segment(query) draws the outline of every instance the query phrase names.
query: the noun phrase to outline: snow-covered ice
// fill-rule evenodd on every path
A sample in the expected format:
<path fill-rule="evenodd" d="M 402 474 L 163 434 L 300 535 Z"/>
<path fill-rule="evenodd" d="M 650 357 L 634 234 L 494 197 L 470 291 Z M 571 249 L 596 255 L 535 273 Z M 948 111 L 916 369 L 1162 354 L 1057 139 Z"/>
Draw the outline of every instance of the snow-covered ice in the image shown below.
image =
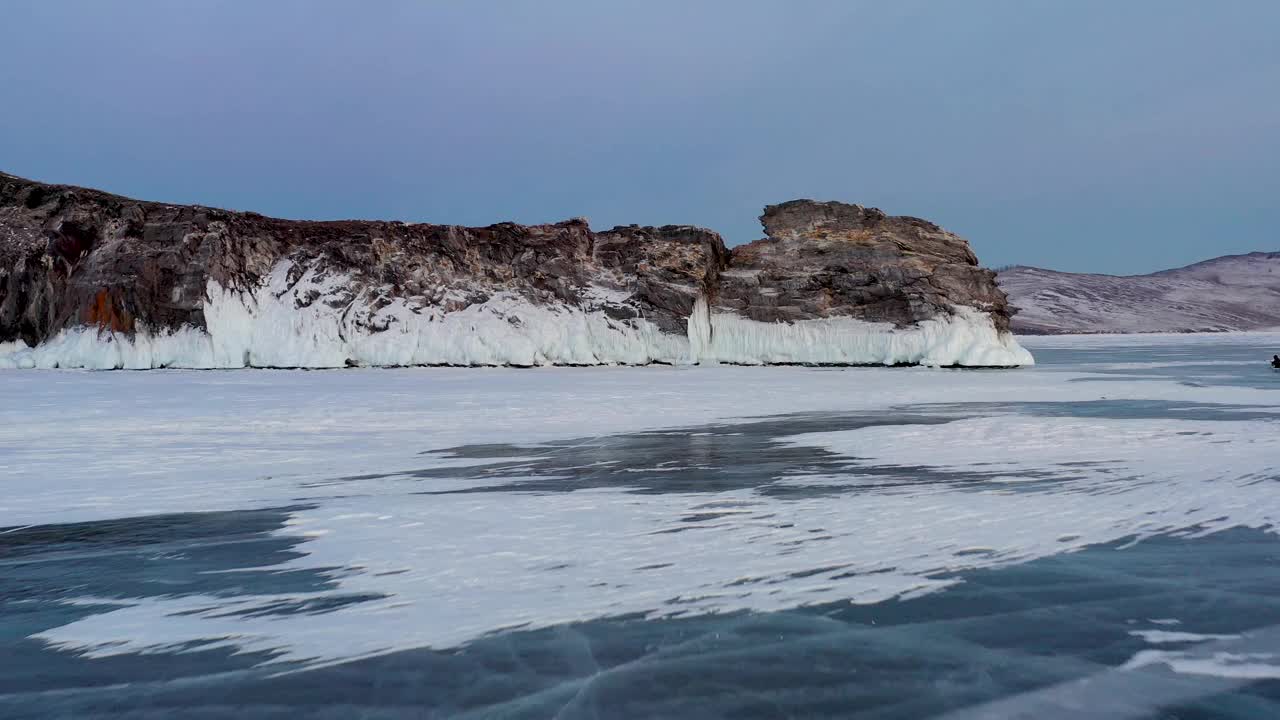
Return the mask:
<path fill-rule="evenodd" d="M 949 573 L 1033 560 L 1094 545 L 1164 534 L 1198 535 L 1241 525 L 1274 533 L 1280 519 L 1274 486 L 1280 402 L 1255 387 L 1198 386 L 1161 378 L 1108 380 L 1084 370 L 1047 366 L 1007 374 L 935 369 L 682 367 L 477 369 L 452 368 L 130 373 L 0 372 L 0 516 L 9 527 L 183 512 L 288 507 L 289 522 L 279 534 L 303 541 L 278 571 L 335 568 L 334 587 L 311 594 L 111 598 L 112 611 L 92 613 L 38 634 L 48 644 L 100 655 L 218 642 L 320 664 L 415 647 L 454 647 L 504 627 L 532 628 L 633 613 L 651 617 L 789 608 L 837 600 L 868 603 L 932 592 L 957 581 Z M 508 444 L 532 467 L 550 452 L 643 431 L 691 427 L 690 442 L 716 458 L 716 437 L 697 428 L 768 417 L 779 444 L 828 459 L 822 468 L 797 467 L 752 487 L 636 493 L 627 487 L 603 486 L 560 492 L 522 488 L 519 467 L 496 479 L 473 471 L 486 458 L 430 453 L 458 446 Z M 1103 398 L 1149 406 L 1222 409 L 1220 415 L 1045 414 L 1024 408 L 1027 403 L 1101 402 Z M 827 432 L 787 431 L 788 418 L 817 413 L 876 417 L 894 423 Z M 278 602 L 350 595 L 378 598 L 320 614 L 274 615 L 254 611 Z M 656 473 L 667 460 L 660 451 L 636 476 Z M 1276 337 L 1249 339 L 1260 352 Z"/>

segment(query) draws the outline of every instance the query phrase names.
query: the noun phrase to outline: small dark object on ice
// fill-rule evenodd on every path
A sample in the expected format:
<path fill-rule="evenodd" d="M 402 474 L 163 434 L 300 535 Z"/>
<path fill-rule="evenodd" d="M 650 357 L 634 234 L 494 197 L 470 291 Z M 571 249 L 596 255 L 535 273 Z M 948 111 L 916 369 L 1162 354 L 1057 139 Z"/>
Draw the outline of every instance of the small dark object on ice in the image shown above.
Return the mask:
<path fill-rule="evenodd" d="M 1276 369 L 1280 369 L 1280 355 L 1273 355 L 1273 358 L 1271 362 L 1271 367 Z"/>

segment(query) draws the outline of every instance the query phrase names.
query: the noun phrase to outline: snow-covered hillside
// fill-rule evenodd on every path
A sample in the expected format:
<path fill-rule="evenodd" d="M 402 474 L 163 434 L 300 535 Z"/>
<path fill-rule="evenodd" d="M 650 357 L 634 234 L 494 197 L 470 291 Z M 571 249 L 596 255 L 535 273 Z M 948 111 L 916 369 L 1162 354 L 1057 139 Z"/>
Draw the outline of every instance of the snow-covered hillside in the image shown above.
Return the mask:
<path fill-rule="evenodd" d="M 1030 334 L 1152 332 L 1188 332 L 1258 330 L 1280 327 L 1280 252 L 1256 253 L 1221 257 L 1181 268 L 1144 275 L 1122 276 L 1066 273 L 1031 267 L 1014 267 L 998 273 L 998 282 L 1018 311 L 1011 322 L 1014 332 Z"/>

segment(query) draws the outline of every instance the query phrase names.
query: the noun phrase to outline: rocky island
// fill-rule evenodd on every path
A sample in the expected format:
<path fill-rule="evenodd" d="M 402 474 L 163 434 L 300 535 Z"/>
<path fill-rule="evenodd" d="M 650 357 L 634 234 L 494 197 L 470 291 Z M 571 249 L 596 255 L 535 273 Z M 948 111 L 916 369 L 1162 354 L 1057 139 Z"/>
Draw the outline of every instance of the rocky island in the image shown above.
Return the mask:
<path fill-rule="evenodd" d="M 91 189 L 42 183 L 0 173 L 0 367 L 164 368 L 313 367 L 434 365 L 568 365 L 684 363 L 983 366 L 1008 367 L 1033 363 L 1009 333 L 1010 308 L 991 271 L 982 268 L 966 241 L 926 221 L 851 204 L 798 200 L 767 207 L 761 217 L 766 238 L 730 249 L 717 232 L 692 226 L 622 226 L 595 232 L 583 219 L 533 226 L 505 223 L 479 227 L 376 221 L 293 221 L 212 208 L 139 201 Z"/>

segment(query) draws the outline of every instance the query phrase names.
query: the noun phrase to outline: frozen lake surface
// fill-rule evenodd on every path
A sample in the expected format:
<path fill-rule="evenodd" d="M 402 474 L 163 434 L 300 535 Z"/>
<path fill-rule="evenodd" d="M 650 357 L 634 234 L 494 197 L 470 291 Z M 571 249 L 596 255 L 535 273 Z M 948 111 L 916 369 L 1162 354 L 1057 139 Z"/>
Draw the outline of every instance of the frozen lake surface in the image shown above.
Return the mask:
<path fill-rule="evenodd" d="M 517 718 L 1269 718 L 1280 717 L 1280 378 L 1266 366 L 1280 334 L 1026 339 L 1039 365 L 1014 371 L 712 367 L 89 372 L 0 370 L 0 717 Z"/>

